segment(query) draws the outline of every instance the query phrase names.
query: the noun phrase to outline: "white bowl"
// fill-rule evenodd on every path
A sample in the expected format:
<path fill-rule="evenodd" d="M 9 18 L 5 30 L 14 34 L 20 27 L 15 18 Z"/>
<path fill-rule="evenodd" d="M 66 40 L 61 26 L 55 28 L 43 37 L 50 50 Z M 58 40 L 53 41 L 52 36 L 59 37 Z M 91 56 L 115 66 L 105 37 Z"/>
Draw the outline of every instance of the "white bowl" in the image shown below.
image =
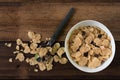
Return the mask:
<path fill-rule="evenodd" d="M 101 23 L 97 21 L 91 20 L 84 20 L 86 21 L 82 21 L 78 23 L 71 28 L 67 34 L 65 41 L 65 51 L 67 56 L 69 60 L 72 64 L 73 66 L 82 71 L 90 73 L 93 73 L 101 71 L 109 66 L 113 59 L 115 54 L 115 41 L 112 34 L 106 26 Z M 102 65 L 98 67 L 93 69 L 89 68 L 84 66 L 85 67 L 80 66 L 74 61 L 73 60 L 71 56 L 70 55 L 68 47 L 68 41 L 73 30 L 77 29 L 82 26 L 95 26 L 100 28 L 105 31 L 108 35 L 108 37 L 109 35 L 111 39 L 112 51 L 112 55 L 109 57 L 111 58 L 109 58 L 102 64 L 100 64 Z"/>

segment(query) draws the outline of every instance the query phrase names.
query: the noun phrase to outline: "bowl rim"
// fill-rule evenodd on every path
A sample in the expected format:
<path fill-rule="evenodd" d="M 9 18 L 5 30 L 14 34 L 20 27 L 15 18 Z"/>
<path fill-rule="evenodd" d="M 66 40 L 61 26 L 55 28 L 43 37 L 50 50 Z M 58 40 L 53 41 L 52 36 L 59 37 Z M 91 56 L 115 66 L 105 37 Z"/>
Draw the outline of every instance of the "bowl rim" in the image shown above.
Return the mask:
<path fill-rule="evenodd" d="M 81 21 L 76 24 L 69 30 L 65 39 L 65 49 L 66 55 L 71 64 L 78 69 L 84 72 L 91 73 L 99 72 L 103 70 L 109 66 L 113 60 L 113 59 L 115 55 L 115 50 L 116 50 L 114 37 L 113 36 L 109 29 L 104 25 L 101 23 L 97 21 L 93 20 L 85 20 Z M 98 27 L 104 31 L 109 35 L 111 39 L 112 51 L 112 55 L 109 57 L 111 58 L 109 58 L 103 63 L 102 64 L 102 65 L 98 67 L 93 69 L 83 66 L 83 67 L 78 65 L 75 61 L 73 61 L 70 55 L 68 48 L 68 43 L 70 36 L 72 33 L 72 31 L 80 27 L 82 26 L 80 25 L 88 26 L 86 25 L 90 26 L 94 26 Z M 87 23 L 91 23 L 91 25 L 85 24 Z M 96 25 L 97 24 L 99 25 Z"/>

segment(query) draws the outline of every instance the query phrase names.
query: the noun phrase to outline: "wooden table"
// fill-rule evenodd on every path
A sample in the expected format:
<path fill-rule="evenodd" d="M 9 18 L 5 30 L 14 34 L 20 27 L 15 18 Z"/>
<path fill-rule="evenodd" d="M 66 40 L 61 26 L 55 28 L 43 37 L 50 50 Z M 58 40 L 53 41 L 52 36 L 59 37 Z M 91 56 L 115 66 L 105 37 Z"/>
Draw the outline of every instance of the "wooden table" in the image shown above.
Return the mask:
<path fill-rule="evenodd" d="M 120 79 L 120 51 L 120 1 L 118 0 L 68 0 L 0 0 L 0 79 L 8 79 L 12 78 L 17 79 L 98 79 L 96 80 L 105 79 Z M 17 62 L 10 63 L 9 64 L 8 59 L 15 56 L 11 53 L 15 50 L 15 46 L 13 42 L 13 48 L 9 48 L 5 47 L 3 41 L 14 41 L 18 38 L 20 38 L 25 41 L 28 41 L 27 32 L 30 30 L 42 34 L 43 40 L 47 37 L 50 37 L 55 31 L 60 22 L 61 22 L 71 7 L 75 7 L 75 12 L 69 23 L 64 29 L 57 41 L 64 41 L 66 35 L 69 29 L 74 25 L 80 21 L 88 19 L 96 20 L 101 22 L 107 26 L 113 34 L 114 37 L 116 42 L 116 53 L 113 62 L 104 70 L 100 72 L 91 74 L 82 72 L 78 70 L 69 63 L 65 65 L 55 64 L 55 65 L 52 71 L 47 72 L 47 71 L 35 73 L 32 69 L 33 68 L 24 62 L 23 63 Z"/>

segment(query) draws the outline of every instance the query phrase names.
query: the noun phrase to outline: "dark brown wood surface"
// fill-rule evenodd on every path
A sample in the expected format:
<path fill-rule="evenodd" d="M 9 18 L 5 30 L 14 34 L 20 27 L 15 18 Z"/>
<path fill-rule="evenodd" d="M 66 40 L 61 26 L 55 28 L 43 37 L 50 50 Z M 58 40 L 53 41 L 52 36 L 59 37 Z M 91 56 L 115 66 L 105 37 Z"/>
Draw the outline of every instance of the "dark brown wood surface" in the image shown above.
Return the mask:
<path fill-rule="evenodd" d="M 22 79 L 72 79 L 95 79 L 99 80 L 100 79 L 120 79 L 120 53 L 119 55 L 120 49 L 120 0 L 0 0 L 0 51 L 0 79 L 4 78 L 11 79 L 9 78 Z M 73 16 L 70 20 L 68 24 L 61 33 L 57 41 L 64 41 L 66 35 L 70 28 L 74 25 L 80 21 L 90 19 L 99 21 L 106 25 L 109 28 L 113 35 L 116 41 L 116 52 L 115 57 L 112 63 L 104 70 L 100 72 L 92 74 L 86 73 L 83 72 L 78 70 L 69 63 L 65 65 L 55 64 L 55 65 L 52 71 L 47 72 L 47 71 L 35 73 L 33 70 L 33 67 L 31 67 L 27 64 L 24 62 L 22 63 L 15 61 L 13 63 L 9 63 L 8 60 L 10 57 L 14 57 L 15 56 L 11 53 L 15 50 L 15 47 L 9 48 L 5 47 L 3 42 L 1 41 L 14 41 L 18 38 L 20 38 L 24 40 L 24 41 L 28 41 L 27 32 L 30 30 L 41 34 L 43 38 L 43 40 L 47 37 L 51 37 L 57 28 L 57 27 L 63 19 L 71 7 L 75 7 L 75 12 Z M 15 45 L 14 42 L 13 45 Z"/>

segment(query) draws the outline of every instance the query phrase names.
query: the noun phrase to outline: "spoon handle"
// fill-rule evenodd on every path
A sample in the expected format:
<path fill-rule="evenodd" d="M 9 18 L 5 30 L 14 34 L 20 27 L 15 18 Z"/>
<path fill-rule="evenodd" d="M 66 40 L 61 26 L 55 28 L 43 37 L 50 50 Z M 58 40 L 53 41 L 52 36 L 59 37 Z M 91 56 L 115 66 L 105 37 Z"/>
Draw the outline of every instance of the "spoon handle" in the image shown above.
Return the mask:
<path fill-rule="evenodd" d="M 58 28 L 51 38 L 51 39 L 47 44 L 47 45 L 52 46 L 52 45 L 56 40 L 64 26 L 66 25 L 72 15 L 74 11 L 74 8 L 71 8 L 68 13 L 64 19 L 58 27 Z"/>

